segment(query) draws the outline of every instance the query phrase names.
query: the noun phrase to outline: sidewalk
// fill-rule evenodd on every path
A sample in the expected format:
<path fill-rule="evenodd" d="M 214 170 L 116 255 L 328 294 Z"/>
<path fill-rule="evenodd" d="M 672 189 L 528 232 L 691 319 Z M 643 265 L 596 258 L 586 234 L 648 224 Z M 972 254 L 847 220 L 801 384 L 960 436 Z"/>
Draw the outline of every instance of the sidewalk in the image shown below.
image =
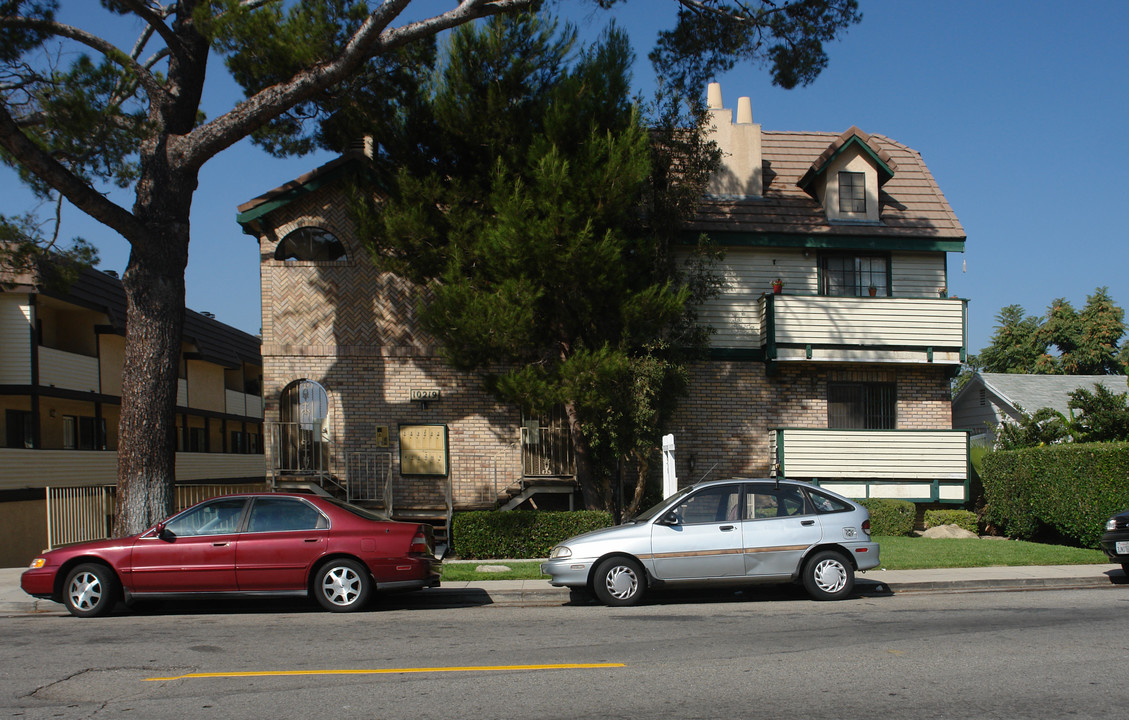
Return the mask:
<path fill-rule="evenodd" d="M 969 592 L 1106 587 L 1113 585 L 1129 585 L 1129 581 L 1118 564 L 1102 565 L 1028 566 L 895 571 L 872 570 L 856 574 L 856 591 L 863 594 L 892 594 L 923 592 Z M 457 606 L 498 604 L 513 605 L 565 604 L 569 599 L 569 590 L 551 586 L 547 580 L 503 580 L 499 581 L 445 582 L 442 587 L 411 595 L 412 602 L 425 597 L 427 605 Z M 36 613 L 66 613 L 62 605 L 27 595 L 18 587 L 22 568 L 0 569 L 0 617 Z"/>

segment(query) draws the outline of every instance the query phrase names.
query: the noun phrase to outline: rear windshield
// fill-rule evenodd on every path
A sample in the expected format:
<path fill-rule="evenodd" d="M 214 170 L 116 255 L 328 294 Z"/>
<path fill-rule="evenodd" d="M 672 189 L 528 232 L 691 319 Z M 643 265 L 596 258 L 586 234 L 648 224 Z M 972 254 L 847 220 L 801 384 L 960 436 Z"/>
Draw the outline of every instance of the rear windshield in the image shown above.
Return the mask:
<path fill-rule="evenodd" d="M 357 516 L 368 520 L 379 521 L 390 521 L 389 517 L 383 514 L 364 508 L 347 503 L 336 498 L 328 497 L 324 497 L 323 499 Z"/>
<path fill-rule="evenodd" d="M 839 499 L 815 490 L 809 489 L 808 492 L 811 500 L 817 511 L 822 514 L 849 511 L 853 509 L 852 506 Z"/>

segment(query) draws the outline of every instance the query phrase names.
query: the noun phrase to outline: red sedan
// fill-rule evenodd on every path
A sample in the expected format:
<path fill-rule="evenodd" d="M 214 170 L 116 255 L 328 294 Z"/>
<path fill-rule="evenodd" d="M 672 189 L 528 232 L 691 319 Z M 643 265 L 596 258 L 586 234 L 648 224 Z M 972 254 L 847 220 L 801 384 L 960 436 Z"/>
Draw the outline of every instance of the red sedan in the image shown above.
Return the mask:
<path fill-rule="evenodd" d="M 73 615 L 84 617 L 106 614 L 120 598 L 128 602 L 148 598 L 223 596 L 313 596 L 327 611 L 348 612 L 362 608 L 374 591 L 405 590 L 439 586 L 441 561 L 434 556 L 431 526 L 397 521 L 330 497 L 299 494 L 261 493 L 218 497 L 201 502 L 135 536 L 78 544 L 49 551 L 34 559 L 21 578 L 21 589 L 34 596 L 62 602 Z"/>

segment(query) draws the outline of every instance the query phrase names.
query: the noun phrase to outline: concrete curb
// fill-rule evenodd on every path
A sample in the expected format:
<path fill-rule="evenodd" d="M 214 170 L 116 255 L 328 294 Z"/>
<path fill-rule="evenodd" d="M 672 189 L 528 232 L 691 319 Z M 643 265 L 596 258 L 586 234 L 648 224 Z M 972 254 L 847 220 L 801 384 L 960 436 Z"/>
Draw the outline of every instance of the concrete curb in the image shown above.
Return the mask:
<path fill-rule="evenodd" d="M 1129 586 L 1129 580 L 1118 565 L 1083 565 L 1079 566 L 1034 566 L 898 571 L 874 570 L 857 575 L 857 593 L 861 595 L 891 595 L 914 593 L 953 593 L 1052 590 Z M 387 598 L 387 604 L 397 606 L 457 607 L 495 605 L 516 606 L 569 603 L 569 589 L 552 587 L 547 580 L 502 580 L 498 581 L 450 582 L 439 588 Z M 28 596 L 19 588 L 19 575 L 23 569 L 0 569 L 0 617 L 36 614 L 66 614 L 61 604 Z"/>

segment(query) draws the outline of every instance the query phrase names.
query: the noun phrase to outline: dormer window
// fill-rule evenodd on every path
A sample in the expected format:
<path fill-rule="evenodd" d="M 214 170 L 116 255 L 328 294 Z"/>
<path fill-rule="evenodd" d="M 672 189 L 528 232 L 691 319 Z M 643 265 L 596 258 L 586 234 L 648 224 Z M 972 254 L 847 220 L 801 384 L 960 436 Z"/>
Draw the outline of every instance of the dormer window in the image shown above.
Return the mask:
<path fill-rule="evenodd" d="M 846 214 L 865 214 L 867 209 L 866 198 L 866 192 L 865 173 L 844 171 L 838 173 L 839 212 Z"/>
<path fill-rule="evenodd" d="M 308 261 L 335 261 L 344 259 L 346 255 L 344 245 L 331 233 L 319 227 L 306 226 L 295 230 L 287 234 L 279 243 L 274 255 L 275 260 L 283 261 L 287 260 Z"/>

